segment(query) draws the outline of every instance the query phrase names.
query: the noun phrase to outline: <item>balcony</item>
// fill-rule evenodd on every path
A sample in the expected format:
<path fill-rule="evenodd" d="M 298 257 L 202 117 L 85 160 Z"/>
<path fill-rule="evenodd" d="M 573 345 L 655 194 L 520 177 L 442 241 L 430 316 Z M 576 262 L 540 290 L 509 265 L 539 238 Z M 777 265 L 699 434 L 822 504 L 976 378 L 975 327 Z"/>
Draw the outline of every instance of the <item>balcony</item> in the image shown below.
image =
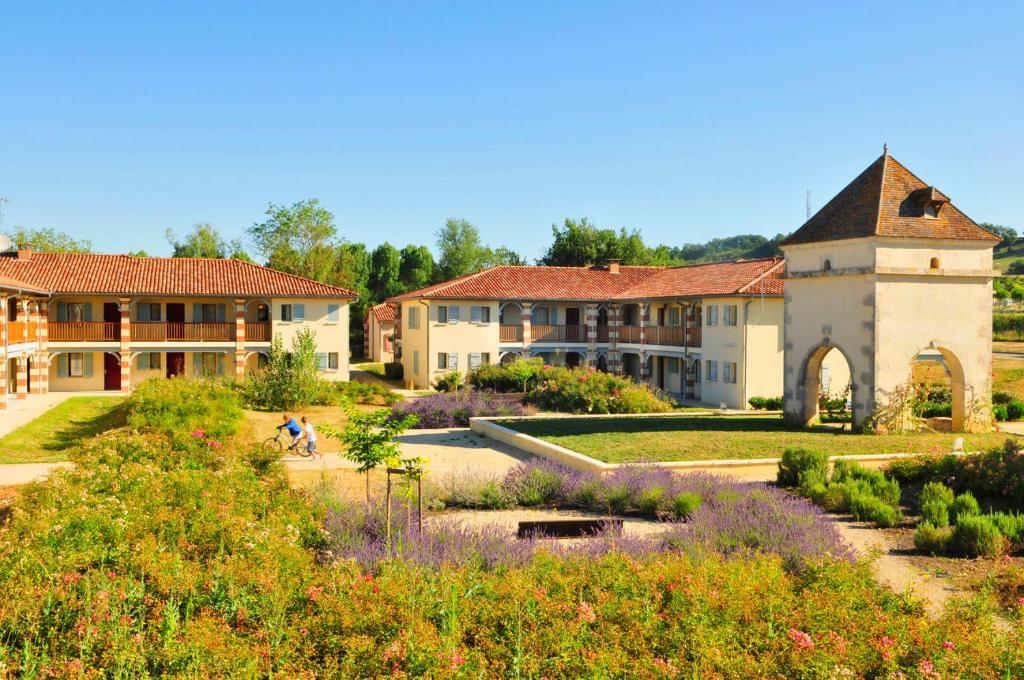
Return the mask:
<path fill-rule="evenodd" d="M 178 341 L 235 341 L 235 324 L 224 322 L 198 322 L 194 323 L 180 322 L 131 322 L 131 340 L 143 342 Z"/>
<path fill-rule="evenodd" d="M 624 325 L 619 328 L 618 339 L 618 343 L 632 343 L 639 344 L 641 341 L 639 326 L 628 326 Z"/>
<path fill-rule="evenodd" d="M 645 329 L 645 344 L 671 346 L 684 346 L 684 330 L 682 326 L 650 326 Z"/>
<path fill-rule="evenodd" d="M 7 327 L 7 343 L 12 344 L 36 341 L 38 322 L 21 320 L 22 321 L 9 321 Z"/>
<path fill-rule="evenodd" d="M 257 322 L 249 323 L 247 322 L 245 326 L 246 341 L 259 342 L 270 342 L 272 338 L 272 334 L 271 323 L 267 322 Z"/>
<path fill-rule="evenodd" d="M 554 342 L 583 343 L 587 342 L 586 326 L 546 325 L 531 325 L 531 341 L 535 343 L 540 342 Z"/>
<path fill-rule="evenodd" d="M 609 342 L 609 326 L 605 325 L 599 325 L 596 327 L 597 337 L 597 343 L 605 343 Z"/>
<path fill-rule="evenodd" d="M 522 342 L 523 338 L 523 325 L 500 324 L 499 329 L 499 341 L 503 343 L 509 343 Z"/>
<path fill-rule="evenodd" d="M 118 341 L 120 337 L 120 322 L 89 322 L 75 321 L 73 322 L 48 322 L 47 326 L 48 334 L 48 341 L 53 342 L 80 341 Z"/>

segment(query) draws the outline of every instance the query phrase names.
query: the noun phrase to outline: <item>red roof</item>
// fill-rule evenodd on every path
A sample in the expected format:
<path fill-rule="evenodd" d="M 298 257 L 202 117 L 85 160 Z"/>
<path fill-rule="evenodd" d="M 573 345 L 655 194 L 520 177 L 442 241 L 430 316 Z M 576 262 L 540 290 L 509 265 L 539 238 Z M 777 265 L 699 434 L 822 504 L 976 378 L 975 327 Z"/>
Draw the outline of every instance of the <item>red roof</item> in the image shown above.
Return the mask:
<path fill-rule="evenodd" d="M 366 313 L 367 317 L 371 315 L 380 323 L 393 322 L 396 318 L 396 312 L 395 305 L 389 302 L 385 302 L 374 306 L 368 309 Z"/>
<path fill-rule="evenodd" d="M 0 256 L 0 274 L 58 294 L 162 295 L 175 296 L 247 296 L 357 298 L 357 293 L 236 259 L 163 258 L 85 253 L 34 253 L 25 260 L 12 255 Z"/>
<path fill-rule="evenodd" d="M 0 275 L 0 289 L 22 291 L 33 293 L 45 294 L 49 292 L 44 289 L 10 277 Z"/>
<path fill-rule="evenodd" d="M 442 299 L 589 301 L 628 300 L 719 295 L 781 295 L 783 260 L 776 258 L 674 267 L 647 267 L 621 266 L 617 274 L 600 267 L 499 266 L 397 296 L 391 299 L 397 301 L 425 298 Z"/>
<path fill-rule="evenodd" d="M 925 183 L 887 153 L 884 153 L 795 232 L 781 243 L 788 245 L 877 236 L 986 241 L 998 242 L 1000 238 L 982 228 L 953 205 L 944 194 Z M 924 210 L 929 203 L 938 207 L 937 217 L 926 217 Z"/>

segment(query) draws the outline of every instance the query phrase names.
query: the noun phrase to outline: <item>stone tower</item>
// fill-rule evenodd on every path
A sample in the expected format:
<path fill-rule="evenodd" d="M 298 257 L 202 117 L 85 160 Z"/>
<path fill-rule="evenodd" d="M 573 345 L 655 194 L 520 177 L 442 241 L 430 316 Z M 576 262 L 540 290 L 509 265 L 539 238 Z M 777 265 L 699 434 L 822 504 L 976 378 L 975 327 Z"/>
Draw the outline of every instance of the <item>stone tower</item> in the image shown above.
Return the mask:
<path fill-rule="evenodd" d="M 781 244 L 786 261 L 784 342 L 784 384 L 786 421 L 803 426 L 817 417 L 821 362 L 833 348 L 841 352 L 849 366 L 854 427 L 900 428 L 904 422 L 913 362 L 920 352 L 940 353 L 951 377 L 953 395 L 952 428 L 958 431 L 984 429 L 990 425 L 992 284 L 992 252 L 1000 238 L 983 229 L 953 205 L 943 193 L 926 184 L 886 152 Z"/>

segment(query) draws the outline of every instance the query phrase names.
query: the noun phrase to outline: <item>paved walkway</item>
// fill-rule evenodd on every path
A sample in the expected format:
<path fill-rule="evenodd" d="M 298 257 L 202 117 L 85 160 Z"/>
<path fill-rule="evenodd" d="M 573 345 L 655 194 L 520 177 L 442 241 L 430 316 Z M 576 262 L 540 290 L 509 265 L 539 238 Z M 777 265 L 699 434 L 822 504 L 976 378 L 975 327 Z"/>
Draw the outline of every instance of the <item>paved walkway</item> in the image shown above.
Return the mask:
<path fill-rule="evenodd" d="M 0 412 L 0 437 L 1 437 L 33 420 L 60 403 L 72 397 L 81 396 L 103 396 L 122 397 L 124 393 L 111 391 L 107 392 L 51 392 L 41 395 L 29 395 L 24 399 L 9 399 L 6 410 Z"/>
<path fill-rule="evenodd" d="M 375 374 L 353 366 L 350 369 L 350 380 L 355 381 L 380 385 L 406 398 L 419 396 L 416 390 L 409 390 L 397 387 L 394 383 L 385 380 Z"/>
<path fill-rule="evenodd" d="M 69 462 L 58 462 L 56 463 L 34 463 L 12 464 L 0 464 L 0 487 L 15 486 L 46 479 L 53 470 L 70 468 L 74 465 Z"/>

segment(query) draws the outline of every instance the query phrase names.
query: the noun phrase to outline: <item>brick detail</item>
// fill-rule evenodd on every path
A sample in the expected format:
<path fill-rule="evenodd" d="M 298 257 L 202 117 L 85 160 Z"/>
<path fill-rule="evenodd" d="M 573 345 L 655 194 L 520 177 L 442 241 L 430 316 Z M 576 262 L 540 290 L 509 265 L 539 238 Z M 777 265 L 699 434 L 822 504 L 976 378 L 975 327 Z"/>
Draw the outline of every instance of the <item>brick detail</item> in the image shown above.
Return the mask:
<path fill-rule="evenodd" d="M 28 372 L 27 371 L 27 356 L 21 356 L 16 361 L 15 393 L 17 399 L 25 399 L 27 395 Z"/>
<path fill-rule="evenodd" d="M 130 349 L 131 337 L 130 312 L 130 298 L 119 298 L 120 316 L 120 390 L 127 393 L 131 388 L 131 353 Z"/>
<path fill-rule="evenodd" d="M 597 312 L 598 308 L 596 304 L 586 304 L 586 339 L 588 346 L 588 363 L 592 364 L 596 359 L 597 329 Z"/>
<path fill-rule="evenodd" d="M 235 375 L 237 379 L 243 379 L 245 370 L 245 361 L 246 323 L 245 319 L 246 309 L 246 300 L 237 298 L 234 302 L 235 315 L 236 337 L 234 362 L 235 366 Z"/>
<path fill-rule="evenodd" d="M 38 351 L 36 361 L 39 365 L 39 394 L 48 394 L 49 363 L 48 342 L 48 304 L 45 300 L 39 302 L 37 334 Z"/>
<path fill-rule="evenodd" d="M 532 310 L 532 303 L 523 303 L 521 313 L 523 332 L 523 346 L 526 347 L 531 344 L 531 332 Z"/>

